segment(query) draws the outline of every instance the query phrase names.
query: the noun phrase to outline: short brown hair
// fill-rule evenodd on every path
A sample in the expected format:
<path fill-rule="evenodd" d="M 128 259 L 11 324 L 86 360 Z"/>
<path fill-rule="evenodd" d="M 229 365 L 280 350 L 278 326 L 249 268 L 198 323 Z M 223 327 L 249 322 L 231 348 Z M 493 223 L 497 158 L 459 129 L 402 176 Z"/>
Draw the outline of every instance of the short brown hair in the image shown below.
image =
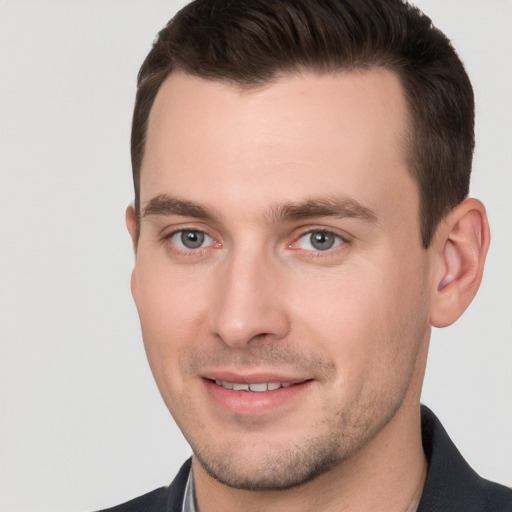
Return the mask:
<path fill-rule="evenodd" d="M 178 69 L 198 77 L 229 82 L 245 87 L 254 87 L 271 81 L 283 73 L 305 70 L 323 73 L 380 67 L 393 71 L 400 78 L 411 118 L 408 157 L 410 170 L 419 187 L 421 239 L 425 249 L 429 246 L 439 221 L 468 195 L 474 142 L 474 101 L 472 87 L 464 67 L 446 36 L 418 9 L 401 0 L 195 0 L 179 11 L 160 32 L 138 75 L 138 86 L 132 126 L 131 151 L 137 220 L 140 219 L 140 177 L 149 114 L 159 88 L 169 74 Z"/>

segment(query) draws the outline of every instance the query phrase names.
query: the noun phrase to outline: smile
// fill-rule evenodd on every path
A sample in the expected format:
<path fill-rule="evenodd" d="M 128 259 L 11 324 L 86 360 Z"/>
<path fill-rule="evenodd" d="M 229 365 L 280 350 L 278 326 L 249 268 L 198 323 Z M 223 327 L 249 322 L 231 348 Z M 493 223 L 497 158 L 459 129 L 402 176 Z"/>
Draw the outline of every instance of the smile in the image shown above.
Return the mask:
<path fill-rule="evenodd" d="M 241 376 L 228 372 L 218 372 L 222 374 L 212 375 L 201 379 L 208 397 L 208 402 L 215 406 L 216 415 L 218 411 L 217 406 L 223 411 L 240 416 L 257 418 L 276 410 L 293 400 L 297 400 L 311 389 L 314 389 L 314 379 L 302 379 L 295 376 L 275 375 L 270 374 L 250 375 Z"/>
<path fill-rule="evenodd" d="M 257 383 L 248 384 L 244 383 L 237 383 L 225 381 L 217 380 L 216 378 L 215 383 L 218 385 L 230 390 L 237 391 L 246 391 L 259 393 L 263 392 L 272 391 L 282 388 L 290 387 L 294 385 L 294 383 L 288 382 L 279 382 Z"/>

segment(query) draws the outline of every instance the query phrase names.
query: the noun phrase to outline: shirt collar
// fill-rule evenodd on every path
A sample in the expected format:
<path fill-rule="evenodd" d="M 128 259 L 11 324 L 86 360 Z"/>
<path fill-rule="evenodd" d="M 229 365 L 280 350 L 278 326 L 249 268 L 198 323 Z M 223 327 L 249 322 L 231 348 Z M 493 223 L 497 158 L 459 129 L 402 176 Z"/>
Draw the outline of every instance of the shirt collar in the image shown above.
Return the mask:
<path fill-rule="evenodd" d="M 189 472 L 185 489 L 182 507 L 182 512 L 195 512 L 197 511 L 195 503 L 195 489 L 193 472 L 191 467 Z"/>

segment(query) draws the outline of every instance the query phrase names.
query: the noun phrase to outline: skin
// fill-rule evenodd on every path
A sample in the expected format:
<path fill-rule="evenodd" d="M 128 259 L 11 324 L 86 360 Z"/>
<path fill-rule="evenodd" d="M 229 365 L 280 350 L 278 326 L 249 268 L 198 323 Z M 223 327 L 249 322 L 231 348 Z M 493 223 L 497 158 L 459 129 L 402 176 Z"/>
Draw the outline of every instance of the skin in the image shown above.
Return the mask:
<path fill-rule="evenodd" d="M 132 285 L 149 362 L 164 401 L 192 447 L 197 502 L 201 512 L 216 510 L 415 510 L 427 472 L 420 437 L 419 403 L 431 326 L 451 323 L 463 310 L 482 274 L 473 277 L 467 294 L 455 293 L 473 258 L 486 250 L 487 237 L 484 208 L 477 202 L 464 203 L 441 225 L 435 242 L 428 251 L 421 247 L 418 190 L 406 167 L 407 108 L 397 77 L 390 72 L 378 69 L 356 73 L 286 75 L 270 85 L 248 90 L 175 72 L 163 83 L 151 111 L 141 177 L 141 220 Z M 299 385 L 264 393 L 225 391 L 214 379 L 245 383 L 288 381 Z M 457 227 L 464 238 L 484 249 L 463 251 L 453 235 Z M 205 240 L 196 248 L 186 247 L 181 236 L 184 231 Z M 312 244 L 311 234 L 333 237 L 331 248 Z M 135 244 L 137 224 L 132 207 L 127 210 L 127 223 Z"/>

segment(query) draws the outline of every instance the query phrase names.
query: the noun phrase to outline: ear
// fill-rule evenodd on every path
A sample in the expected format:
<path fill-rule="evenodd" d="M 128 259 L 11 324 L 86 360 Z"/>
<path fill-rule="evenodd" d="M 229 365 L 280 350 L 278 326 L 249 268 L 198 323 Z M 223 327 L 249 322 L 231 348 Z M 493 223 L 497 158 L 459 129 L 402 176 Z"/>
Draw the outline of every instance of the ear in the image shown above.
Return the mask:
<path fill-rule="evenodd" d="M 129 205 L 126 210 L 125 215 L 125 219 L 127 228 L 129 233 L 132 240 L 135 256 L 136 256 L 139 231 L 135 210 L 133 205 Z M 137 290 L 136 281 L 136 264 L 132 271 L 130 284 L 131 288 L 132 295 L 135 300 L 136 297 L 136 288 Z"/>
<path fill-rule="evenodd" d="M 125 219 L 127 228 L 129 233 L 132 240 L 134 251 L 136 252 L 139 233 L 139 229 L 137 220 L 135 210 L 133 205 L 129 205 L 126 210 L 125 215 Z"/>
<path fill-rule="evenodd" d="M 434 258 L 434 269 L 433 298 L 431 302 L 430 322 L 433 327 L 444 327 L 450 325 L 458 319 L 470 304 L 476 294 L 481 282 L 485 260 L 490 240 L 490 233 L 485 208 L 481 202 L 471 198 L 464 201 L 454 208 L 440 224 L 433 242 Z"/>

